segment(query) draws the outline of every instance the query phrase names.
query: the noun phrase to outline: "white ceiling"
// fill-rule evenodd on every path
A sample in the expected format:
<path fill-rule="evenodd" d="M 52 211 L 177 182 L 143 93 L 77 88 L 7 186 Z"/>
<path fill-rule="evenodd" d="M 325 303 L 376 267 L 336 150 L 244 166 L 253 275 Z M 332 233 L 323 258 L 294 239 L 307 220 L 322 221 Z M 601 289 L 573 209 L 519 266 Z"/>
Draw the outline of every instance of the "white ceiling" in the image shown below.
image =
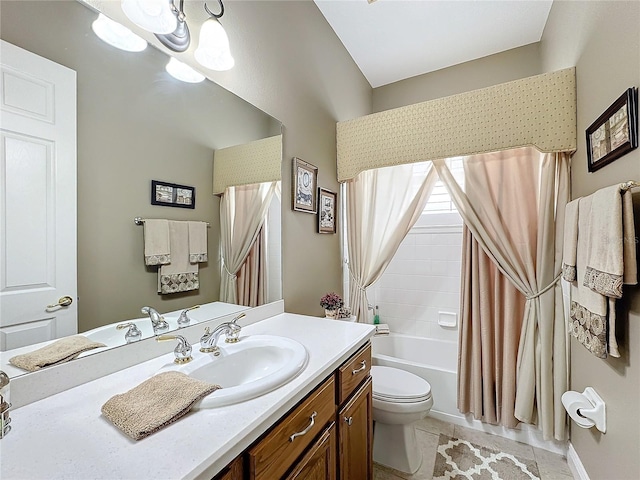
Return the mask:
<path fill-rule="evenodd" d="M 553 0 L 377 0 L 370 4 L 365 0 L 314 0 L 317 5 L 372 87 L 376 87 L 536 42 L 540 40 Z"/>

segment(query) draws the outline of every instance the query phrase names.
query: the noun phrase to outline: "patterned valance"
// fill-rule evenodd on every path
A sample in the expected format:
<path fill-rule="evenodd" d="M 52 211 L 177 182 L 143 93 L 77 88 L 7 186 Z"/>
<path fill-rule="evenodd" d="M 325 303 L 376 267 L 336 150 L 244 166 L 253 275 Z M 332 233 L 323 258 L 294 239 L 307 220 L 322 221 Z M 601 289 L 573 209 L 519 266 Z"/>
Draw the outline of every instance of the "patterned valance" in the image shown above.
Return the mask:
<path fill-rule="evenodd" d="M 382 167 L 464 155 L 492 152 L 532 145 L 544 152 L 573 152 L 577 148 L 575 67 L 447 97 L 377 113 L 337 123 L 337 170 L 339 182 L 351 179 L 364 170 Z"/>
<path fill-rule="evenodd" d="M 282 142 L 282 134 L 244 144 L 221 149 L 214 151 L 213 180 L 213 194 L 223 193 L 226 187 L 231 186 L 246 185 L 281 180 Z"/>

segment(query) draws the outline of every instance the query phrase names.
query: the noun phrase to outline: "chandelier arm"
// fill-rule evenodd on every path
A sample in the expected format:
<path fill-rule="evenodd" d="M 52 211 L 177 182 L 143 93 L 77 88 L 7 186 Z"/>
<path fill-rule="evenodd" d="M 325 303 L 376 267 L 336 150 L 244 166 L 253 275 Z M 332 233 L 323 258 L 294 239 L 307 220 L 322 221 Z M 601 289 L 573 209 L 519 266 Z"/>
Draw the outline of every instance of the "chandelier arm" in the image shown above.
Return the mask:
<path fill-rule="evenodd" d="M 213 13 L 208 7 L 205 0 L 204 4 L 204 8 L 207 13 L 211 16 L 217 19 L 221 18 L 223 16 L 224 12 L 224 7 L 222 1 L 223 0 L 218 0 L 218 2 L 220 6 L 220 13 L 218 14 Z"/>

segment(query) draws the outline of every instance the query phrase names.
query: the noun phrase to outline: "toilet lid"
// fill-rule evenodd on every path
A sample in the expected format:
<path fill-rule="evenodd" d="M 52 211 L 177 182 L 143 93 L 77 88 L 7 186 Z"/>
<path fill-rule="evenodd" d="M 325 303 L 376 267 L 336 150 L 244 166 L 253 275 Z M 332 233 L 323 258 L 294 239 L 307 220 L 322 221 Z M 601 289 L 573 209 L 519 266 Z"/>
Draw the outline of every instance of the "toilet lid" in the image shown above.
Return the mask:
<path fill-rule="evenodd" d="M 418 402 L 428 399 L 431 395 L 431 386 L 427 381 L 420 377 L 407 371 L 390 367 L 380 366 L 371 366 L 371 374 L 373 381 L 373 397 L 384 401 L 407 402 Z"/>

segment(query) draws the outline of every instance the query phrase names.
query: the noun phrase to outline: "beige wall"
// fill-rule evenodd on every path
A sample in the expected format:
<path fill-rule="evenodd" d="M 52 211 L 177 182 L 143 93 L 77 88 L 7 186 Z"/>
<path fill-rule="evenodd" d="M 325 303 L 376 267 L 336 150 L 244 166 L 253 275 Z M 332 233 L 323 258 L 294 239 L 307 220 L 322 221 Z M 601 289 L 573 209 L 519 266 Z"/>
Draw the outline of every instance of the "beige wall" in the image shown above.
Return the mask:
<path fill-rule="evenodd" d="M 374 89 L 373 94 L 373 111 L 378 112 L 474 90 L 539 74 L 541 70 L 539 51 L 539 44 L 535 43 L 479 59 L 404 80 Z"/>
<path fill-rule="evenodd" d="M 640 149 L 636 149 L 607 166 L 593 173 L 587 172 L 584 131 L 603 111 L 629 87 L 640 86 L 640 2 L 592 1 L 580 2 L 555 0 L 541 42 L 541 54 L 544 71 L 552 71 L 568 66 L 576 65 L 578 114 L 578 149 L 572 160 L 572 198 L 590 194 L 602 187 L 631 179 L 640 180 Z M 575 340 L 571 341 L 571 389 L 581 391 L 587 386 L 593 386 L 606 402 L 607 414 L 607 434 L 601 434 L 594 428 L 587 430 L 571 425 L 571 442 L 591 479 L 640 479 L 640 287 L 625 287 L 617 330 L 621 335 L 621 359 L 598 360 Z M 636 232 L 640 232 L 640 192 L 634 194 L 636 217 Z"/>
<path fill-rule="evenodd" d="M 214 149 L 242 143 L 273 134 L 274 119 L 211 82 L 194 85 L 184 84 L 169 77 L 163 69 L 168 57 L 151 47 L 141 54 L 123 52 L 104 44 L 91 32 L 91 23 L 97 15 L 77 2 L 15 2 L 2 0 L 1 6 L 1 38 L 77 71 L 78 103 L 78 267 L 79 329 L 83 331 L 103 324 L 142 316 L 139 307 L 150 304 L 162 312 L 217 300 L 219 295 L 219 271 L 217 267 L 219 202 L 212 194 L 212 162 Z M 208 221 L 213 225 L 208 234 L 210 261 L 200 269 L 201 287 L 199 291 L 167 296 L 158 296 L 155 268 L 145 268 L 143 258 L 143 230 L 132 222 L 135 216 Z M 153 179 L 197 187 L 195 210 L 150 206 L 150 183 Z"/>
<path fill-rule="evenodd" d="M 371 88 L 320 12 L 311 0 L 293 2 L 247 1 L 226 2 L 222 22 L 229 35 L 232 51 L 236 61 L 235 69 L 212 76 L 217 82 L 282 121 L 284 127 L 283 144 L 282 225 L 283 267 L 283 293 L 286 311 L 314 315 L 323 315 L 318 299 L 328 291 L 341 291 L 341 253 L 339 235 L 316 234 L 316 215 L 291 211 L 291 157 L 299 157 L 319 168 L 319 185 L 334 191 L 338 189 L 336 177 L 336 122 L 371 113 Z"/>

